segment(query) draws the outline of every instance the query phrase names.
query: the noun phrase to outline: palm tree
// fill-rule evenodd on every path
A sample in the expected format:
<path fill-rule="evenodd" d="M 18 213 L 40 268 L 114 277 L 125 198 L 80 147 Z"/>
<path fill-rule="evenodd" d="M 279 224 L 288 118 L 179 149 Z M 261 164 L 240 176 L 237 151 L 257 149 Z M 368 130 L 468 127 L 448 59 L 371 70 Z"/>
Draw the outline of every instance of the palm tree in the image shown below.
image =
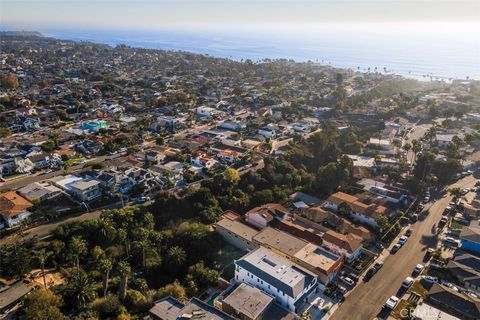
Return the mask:
<path fill-rule="evenodd" d="M 87 252 L 87 248 L 86 241 L 80 236 L 73 236 L 70 245 L 70 249 L 73 254 L 75 257 L 76 266 L 77 272 L 77 276 L 79 275 L 80 269 L 79 261 L 79 257 Z"/>
<path fill-rule="evenodd" d="M 141 239 L 143 240 L 135 241 L 132 245 L 135 247 L 140 250 L 141 254 L 142 267 L 145 268 L 146 252 L 150 245 L 150 242 L 146 239 Z"/>
<path fill-rule="evenodd" d="M 128 285 L 128 277 L 131 271 L 131 267 L 127 261 L 122 261 L 118 263 L 118 268 L 121 278 L 120 284 L 119 287 L 119 297 L 122 302 L 125 299 Z"/>
<path fill-rule="evenodd" d="M 42 272 L 43 281 L 45 289 L 47 288 L 45 274 L 45 263 L 49 256 L 50 257 L 53 253 L 50 251 L 46 251 L 44 247 L 42 250 L 36 251 L 36 257 L 41 268 Z"/>
<path fill-rule="evenodd" d="M 109 280 L 109 274 L 113 267 L 112 262 L 108 259 L 105 258 L 99 261 L 99 270 L 103 275 L 102 286 L 103 292 L 103 296 L 106 296 L 108 290 Z"/>
<path fill-rule="evenodd" d="M 169 249 L 167 253 L 167 257 L 169 262 L 169 264 L 172 270 L 176 270 L 184 264 L 186 260 L 186 254 L 184 250 L 179 246 L 174 246 Z"/>
<path fill-rule="evenodd" d="M 416 161 L 417 154 L 421 151 L 421 143 L 417 140 L 412 140 L 412 150 L 414 153 L 414 159 L 412 159 L 412 164 L 415 160 Z"/>
<path fill-rule="evenodd" d="M 76 306 L 81 309 L 89 302 L 95 299 L 96 295 L 96 290 L 94 285 L 91 281 L 87 274 L 83 271 L 76 276 L 72 277 L 68 280 L 66 291 L 67 291 L 67 295 L 71 297 L 75 302 Z"/>

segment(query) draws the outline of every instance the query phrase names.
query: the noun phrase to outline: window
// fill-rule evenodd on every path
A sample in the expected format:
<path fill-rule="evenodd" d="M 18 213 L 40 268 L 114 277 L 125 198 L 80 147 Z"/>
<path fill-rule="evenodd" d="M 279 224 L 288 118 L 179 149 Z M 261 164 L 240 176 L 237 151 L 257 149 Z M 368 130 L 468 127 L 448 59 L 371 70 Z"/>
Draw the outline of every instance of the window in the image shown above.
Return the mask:
<path fill-rule="evenodd" d="M 261 282 L 262 286 L 263 284 L 263 279 Z"/>
<path fill-rule="evenodd" d="M 257 279 L 257 283 L 259 283 L 260 282 L 258 278 Z"/>
<path fill-rule="evenodd" d="M 270 289 L 270 285 L 268 285 L 268 289 Z"/>

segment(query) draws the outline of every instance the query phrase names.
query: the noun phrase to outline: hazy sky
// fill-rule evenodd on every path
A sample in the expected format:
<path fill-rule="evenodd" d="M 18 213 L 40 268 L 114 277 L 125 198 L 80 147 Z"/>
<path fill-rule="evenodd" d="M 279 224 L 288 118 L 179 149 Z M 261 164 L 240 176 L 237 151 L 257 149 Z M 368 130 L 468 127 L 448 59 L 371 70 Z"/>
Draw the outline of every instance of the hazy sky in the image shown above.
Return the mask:
<path fill-rule="evenodd" d="M 422 0 L 269 0 L 102 0 L 0 0 L 0 28 L 5 29 L 17 29 L 32 30 L 50 27 L 99 28 L 149 28 L 205 26 L 222 24 L 287 24 L 383 22 L 461 22 L 480 22 L 480 0 L 446 0 L 442 1 Z"/>

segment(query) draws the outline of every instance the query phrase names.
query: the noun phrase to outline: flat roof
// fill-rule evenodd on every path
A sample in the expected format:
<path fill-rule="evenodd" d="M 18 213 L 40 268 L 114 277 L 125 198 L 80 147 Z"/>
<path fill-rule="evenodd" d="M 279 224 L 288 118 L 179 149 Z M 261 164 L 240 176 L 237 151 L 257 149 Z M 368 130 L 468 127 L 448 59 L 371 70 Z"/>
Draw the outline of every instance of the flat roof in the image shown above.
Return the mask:
<path fill-rule="evenodd" d="M 340 257 L 316 245 L 309 243 L 296 254 L 295 253 L 295 258 L 296 258 L 312 266 L 316 269 L 320 269 L 326 273 L 333 267 Z"/>
<path fill-rule="evenodd" d="M 225 217 L 223 218 L 215 224 L 227 230 L 249 241 L 251 241 L 253 238 L 258 232 L 257 230 L 253 228 L 248 226 L 245 224 L 238 221 L 229 219 Z"/>
<path fill-rule="evenodd" d="M 100 182 L 94 179 L 90 180 L 83 180 L 72 183 L 71 186 L 77 189 L 83 190 L 97 185 L 101 183 Z"/>
<path fill-rule="evenodd" d="M 223 303 L 224 302 L 235 309 L 236 311 L 253 319 L 259 318 L 262 314 L 269 306 L 275 299 L 269 295 L 268 295 L 259 289 L 252 286 L 248 284 L 241 283 L 238 287 L 231 292 L 228 296 L 223 299 Z"/>
<path fill-rule="evenodd" d="M 66 176 L 61 176 L 55 177 L 49 180 L 50 181 L 51 181 L 56 185 L 62 188 L 62 189 L 69 190 L 71 189 L 71 185 L 76 182 L 79 181 L 83 180 L 83 178 L 73 175 L 68 175 Z"/>
<path fill-rule="evenodd" d="M 253 239 L 263 245 L 265 245 L 276 249 L 283 253 L 293 256 L 308 244 L 307 242 L 291 235 L 287 233 L 270 227 L 267 227 L 259 233 L 253 237 Z"/>
<path fill-rule="evenodd" d="M 155 302 L 154 306 L 148 312 L 153 316 L 159 318 L 163 320 L 177 320 L 179 315 L 181 311 L 184 307 L 184 304 L 183 304 L 174 298 L 170 296 L 167 297 Z"/>
<path fill-rule="evenodd" d="M 19 281 L 12 285 L 13 286 L 8 287 L 2 291 L 0 291 L 0 311 L 21 299 L 34 288 L 28 285 L 21 281 Z"/>
<path fill-rule="evenodd" d="M 291 297 L 296 297 L 302 293 L 305 288 L 309 286 L 316 277 L 314 274 L 303 269 L 287 259 L 280 256 L 265 247 L 259 247 L 244 256 L 235 262 L 235 264 L 247 270 L 258 277 Z"/>

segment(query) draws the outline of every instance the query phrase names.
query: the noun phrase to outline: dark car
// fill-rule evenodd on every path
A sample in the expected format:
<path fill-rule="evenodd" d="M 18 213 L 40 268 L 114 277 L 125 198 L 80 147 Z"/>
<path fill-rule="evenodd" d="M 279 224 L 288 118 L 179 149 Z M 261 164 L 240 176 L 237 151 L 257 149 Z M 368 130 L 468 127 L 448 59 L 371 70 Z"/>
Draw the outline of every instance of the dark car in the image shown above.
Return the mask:
<path fill-rule="evenodd" d="M 373 267 L 376 271 L 380 270 L 383 266 L 383 262 L 376 262 Z"/>
<path fill-rule="evenodd" d="M 373 277 L 377 270 L 374 268 L 370 268 L 367 272 L 364 277 L 364 281 L 367 281 Z"/>
<path fill-rule="evenodd" d="M 396 244 L 392 247 L 391 252 L 393 254 L 395 254 L 401 247 L 401 245 L 400 244 Z"/>

